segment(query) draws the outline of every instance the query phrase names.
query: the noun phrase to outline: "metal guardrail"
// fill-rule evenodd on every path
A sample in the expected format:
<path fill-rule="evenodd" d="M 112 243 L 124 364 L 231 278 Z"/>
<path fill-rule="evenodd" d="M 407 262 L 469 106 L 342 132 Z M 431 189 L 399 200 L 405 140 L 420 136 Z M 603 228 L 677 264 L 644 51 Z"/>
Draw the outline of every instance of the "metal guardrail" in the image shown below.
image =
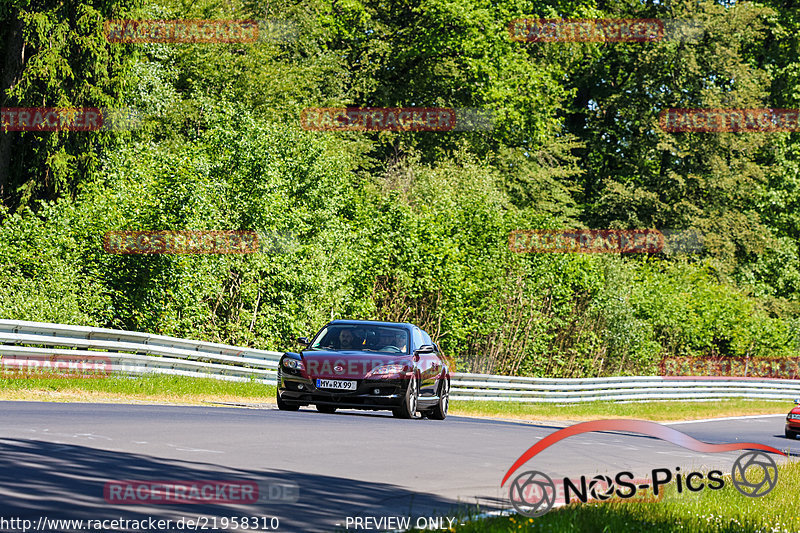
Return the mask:
<path fill-rule="evenodd" d="M 703 400 L 731 398 L 774 399 L 792 399 L 800 397 L 800 380 L 789 380 L 746 378 L 666 377 L 654 376 L 560 379 L 526 378 L 473 374 L 454 374 L 452 384 L 453 398 L 481 401 L 499 401 L 563 403 L 598 401 Z"/>
<path fill-rule="evenodd" d="M 111 363 L 111 372 L 137 375 L 151 373 L 193 376 L 236 381 L 255 381 L 266 384 L 275 384 L 277 377 L 277 363 L 282 353 L 143 333 L 90 327 L 8 320 L 0 320 L 0 357 L 76 357 L 101 360 Z M 745 378 L 668 377 L 650 376 L 562 379 L 500 376 L 483 374 L 452 373 L 451 398 L 460 400 L 570 403 L 594 401 L 704 400 L 731 398 L 776 399 L 792 399 L 800 397 L 800 380 Z"/>
<path fill-rule="evenodd" d="M 277 378 L 277 362 L 282 353 L 143 333 L 90 327 L 7 320 L 0 320 L 0 356 L 35 357 L 51 356 L 60 357 L 81 357 L 110 363 L 112 372 L 123 374 L 139 374 L 152 373 L 196 376 L 237 381 L 256 381 L 273 385 Z"/>

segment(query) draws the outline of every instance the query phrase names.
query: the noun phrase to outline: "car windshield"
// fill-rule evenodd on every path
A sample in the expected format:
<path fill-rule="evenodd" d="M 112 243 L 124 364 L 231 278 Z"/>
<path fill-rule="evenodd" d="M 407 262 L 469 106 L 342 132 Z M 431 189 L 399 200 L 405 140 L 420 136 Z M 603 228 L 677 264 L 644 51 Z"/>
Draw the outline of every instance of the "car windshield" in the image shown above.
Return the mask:
<path fill-rule="evenodd" d="M 323 350 L 352 350 L 407 354 L 409 349 L 409 338 L 408 333 L 405 329 L 396 327 L 361 325 L 353 324 L 327 325 L 315 338 L 310 345 L 310 349 Z"/>

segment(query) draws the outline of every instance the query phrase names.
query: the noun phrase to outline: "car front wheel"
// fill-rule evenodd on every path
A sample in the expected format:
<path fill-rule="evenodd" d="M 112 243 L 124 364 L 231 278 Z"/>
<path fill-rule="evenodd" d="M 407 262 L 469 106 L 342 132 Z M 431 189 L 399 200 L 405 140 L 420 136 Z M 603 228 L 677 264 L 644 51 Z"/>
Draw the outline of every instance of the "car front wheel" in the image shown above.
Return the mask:
<path fill-rule="evenodd" d="M 796 432 L 785 429 L 785 437 L 791 439 L 796 439 L 797 435 L 797 433 Z"/>
<path fill-rule="evenodd" d="M 393 409 L 393 415 L 398 418 L 409 419 L 414 417 L 416 413 L 419 394 L 418 382 L 416 376 L 412 376 L 409 380 L 409 383 L 403 403 L 400 407 Z"/>

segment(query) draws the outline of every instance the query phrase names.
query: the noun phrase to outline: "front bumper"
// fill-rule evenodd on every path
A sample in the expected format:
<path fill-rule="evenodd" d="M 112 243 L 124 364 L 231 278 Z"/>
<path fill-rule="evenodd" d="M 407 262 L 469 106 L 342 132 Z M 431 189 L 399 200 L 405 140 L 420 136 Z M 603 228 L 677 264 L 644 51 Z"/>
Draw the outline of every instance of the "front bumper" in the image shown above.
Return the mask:
<path fill-rule="evenodd" d="M 316 378 L 308 378 L 280 373 L 278 383 L 278 393 L 282 401 L 294 405 L 307 405 L 311 404 L 330 405 L 344 408 L 369 409 L 391 409 L 401 405 L 405 396 L 408 380 L 400 379 L 359 379 L 335 378 L 358 382 L 355 390 L 335 390 L 316 388 Z"/>

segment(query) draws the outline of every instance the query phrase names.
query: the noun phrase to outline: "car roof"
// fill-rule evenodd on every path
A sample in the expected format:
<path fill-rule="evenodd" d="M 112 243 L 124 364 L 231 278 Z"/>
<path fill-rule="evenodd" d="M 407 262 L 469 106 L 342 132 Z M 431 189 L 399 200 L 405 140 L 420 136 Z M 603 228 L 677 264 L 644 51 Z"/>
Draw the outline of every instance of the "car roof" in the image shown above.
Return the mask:
<path fill-rule="evenodd" d="M 393 326 L 398 327 L 413 328 L 418 326 L 408 323 L 392 322 L 380 321 L 358 320 L 354 320 L 338 319 L 336 320 L 332 320 L 327 324 L 334 325 L 359 325 L 382 326 Z"/>

